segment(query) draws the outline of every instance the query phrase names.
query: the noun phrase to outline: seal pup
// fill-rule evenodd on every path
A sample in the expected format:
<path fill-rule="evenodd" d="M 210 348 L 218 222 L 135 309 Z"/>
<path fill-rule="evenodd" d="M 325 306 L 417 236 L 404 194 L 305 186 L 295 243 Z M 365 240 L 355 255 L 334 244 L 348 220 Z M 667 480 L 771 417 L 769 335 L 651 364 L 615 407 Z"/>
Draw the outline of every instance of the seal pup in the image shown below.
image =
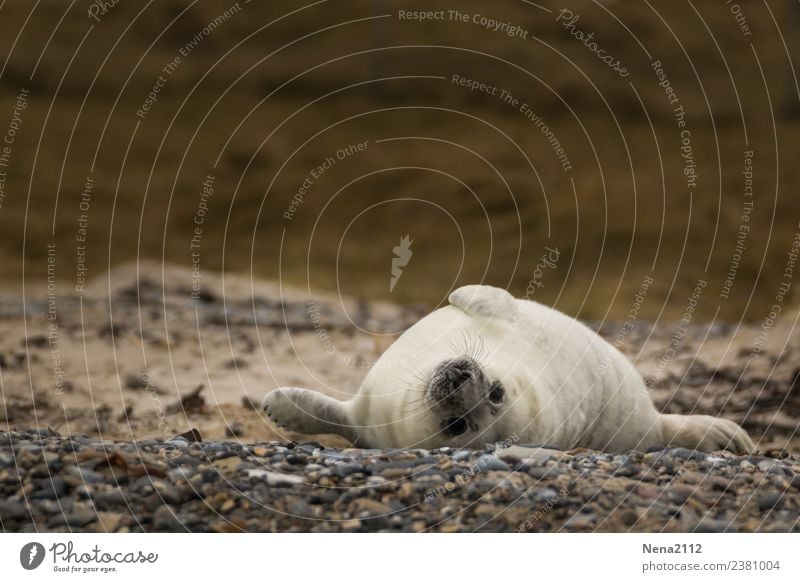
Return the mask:
<path fill-rule="evenodd" d="M 564 450 L 581 447 L 610 452 L 676 446 L 708 452 L 724 449 L 749 453 L 755 448 L 748 434 L 732 421 L 712 416 L 661 414 L 654 407 L 641 376 L 621 352 L 582 323 L 554 309 L 527 299 L 517 299 L 501 288 L 471 284 L 451 292 L 448 305 L 435 310 L 404 332 L 382 355 L 364 379 L 356 396 L 343 402 L 303 388 L 280 388 L 268 393 L 261 404 L 268 417 L 285 429 L 308 434 L 339 434 L 357 446 L 372 448 L 413 447 L 477 447 L 515 435 L 521 442 L 545 444 Z"/>

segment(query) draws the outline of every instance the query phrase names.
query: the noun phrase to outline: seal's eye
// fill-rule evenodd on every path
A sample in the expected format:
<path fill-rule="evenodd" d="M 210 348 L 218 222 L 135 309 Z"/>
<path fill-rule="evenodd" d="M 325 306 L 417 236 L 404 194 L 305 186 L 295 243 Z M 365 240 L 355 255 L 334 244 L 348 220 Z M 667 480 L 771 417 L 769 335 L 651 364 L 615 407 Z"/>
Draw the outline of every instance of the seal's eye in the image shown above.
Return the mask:
<path fill-rule="evenodd" d="M 451 436 L 457 436 L 463 434 L 467 430 L 468 424 L 465 418 L 459 417 L 452 417 L 446 420 L 444 431 L 447 434 Z"/>
<path fill-rule="evenodd" d="M 488 394 L 489 400 L 493 403 L 499 403 L 503 400 L 505 395 L 505 391 L 502 385 L 498 382 L 493 382 L 490 386 L 489 396 Z"/>

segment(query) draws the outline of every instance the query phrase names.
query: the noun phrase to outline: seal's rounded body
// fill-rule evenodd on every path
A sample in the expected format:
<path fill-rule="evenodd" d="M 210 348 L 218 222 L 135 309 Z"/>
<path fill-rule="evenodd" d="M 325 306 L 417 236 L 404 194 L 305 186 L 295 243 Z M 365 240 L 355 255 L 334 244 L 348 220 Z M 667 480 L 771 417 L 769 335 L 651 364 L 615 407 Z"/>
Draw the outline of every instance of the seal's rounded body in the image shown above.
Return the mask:
<path fill-rule="evenodd" d="M 583 447 L 614 452 L 658 446 L 680 446 L 708 451 L 726 448 L 742 452 L 754 449 L 748 435 L 732 421 L 705 416 L 662 415 L 655 410 L 642 378 L 625 356 L 595 332 L 571 317 L 533 301 L 515 299 L 503 289 L 476 285 L 459 288 L 450 295 L 450 304 L 431 313 L 411 327 L 379 358 L 352 399 L 342 403 L 306 389 L 284 388 L 268 393 L 262 406 L 273 420 L 295 431 L 307 433 L 337 433 L 364 447 L 475 447 L 513 437 L 524 443 L 546 444 L 564 449 Z"/>

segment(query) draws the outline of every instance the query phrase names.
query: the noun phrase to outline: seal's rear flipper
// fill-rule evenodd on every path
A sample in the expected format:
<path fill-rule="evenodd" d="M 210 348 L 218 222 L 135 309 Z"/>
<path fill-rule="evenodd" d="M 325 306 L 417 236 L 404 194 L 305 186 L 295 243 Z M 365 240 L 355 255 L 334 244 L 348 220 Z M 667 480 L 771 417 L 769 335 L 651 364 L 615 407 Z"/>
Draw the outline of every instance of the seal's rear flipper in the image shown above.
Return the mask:
<path fill-rule="evenodd" d="M 513 321 L 518 317 L 519 306 L 517 301 L 507 290 L 487 285 L 467 285 L 454 290 L 449 297 L 450 304 L 457 307 L 471 315 L 496 318 Z"/>
<path fill-rule="evenodd" d="M 354 443 L 357 439 L 357 434 L 351 425 L 349 413 L 345 405 L 341 402 L 316 392 L 299 388 L 279 388 L 267 394 L 262 403 L 262 408 L 273 422 L 288 430 L 305 434 L 338 434 Z"/>
<path fill-rule="evenodd" d="M 701 415 L 662 414 L 659 419 L 663 443 L 668 446 L 675 446 L 698 450 L 704 452 L 711 452 L 725 449 L 738 453 L 751 453 L 756 449 L 747 432 L 735 423 L 727 419 Z"/>

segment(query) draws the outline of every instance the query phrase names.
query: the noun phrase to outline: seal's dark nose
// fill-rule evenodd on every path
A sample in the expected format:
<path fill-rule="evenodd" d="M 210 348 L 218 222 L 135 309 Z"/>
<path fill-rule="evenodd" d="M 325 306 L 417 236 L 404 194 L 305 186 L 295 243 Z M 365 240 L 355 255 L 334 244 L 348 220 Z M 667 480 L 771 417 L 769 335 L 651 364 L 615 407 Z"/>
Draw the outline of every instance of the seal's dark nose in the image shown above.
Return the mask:
<path fill-rule="evenodd" d="M 470 371 L 457 365 L 453 365 L 446 369 L 445 374 L 447 379 L 450 383 L 452 388 L 455 389 L 459 387 L 467 381 L 472 375 Z"/>
<path fill-rule="evenodd" d="M 480 400 L 485 397 L 485 378 L 478 363 L 470 357 L 461 357 L 442 362 L 435 370 L 431 381 L 428 387 L 428 396 L 438 407 L 443 407 L 454 416 L 460 415 L 461 412 L 471 409 Z"/>

